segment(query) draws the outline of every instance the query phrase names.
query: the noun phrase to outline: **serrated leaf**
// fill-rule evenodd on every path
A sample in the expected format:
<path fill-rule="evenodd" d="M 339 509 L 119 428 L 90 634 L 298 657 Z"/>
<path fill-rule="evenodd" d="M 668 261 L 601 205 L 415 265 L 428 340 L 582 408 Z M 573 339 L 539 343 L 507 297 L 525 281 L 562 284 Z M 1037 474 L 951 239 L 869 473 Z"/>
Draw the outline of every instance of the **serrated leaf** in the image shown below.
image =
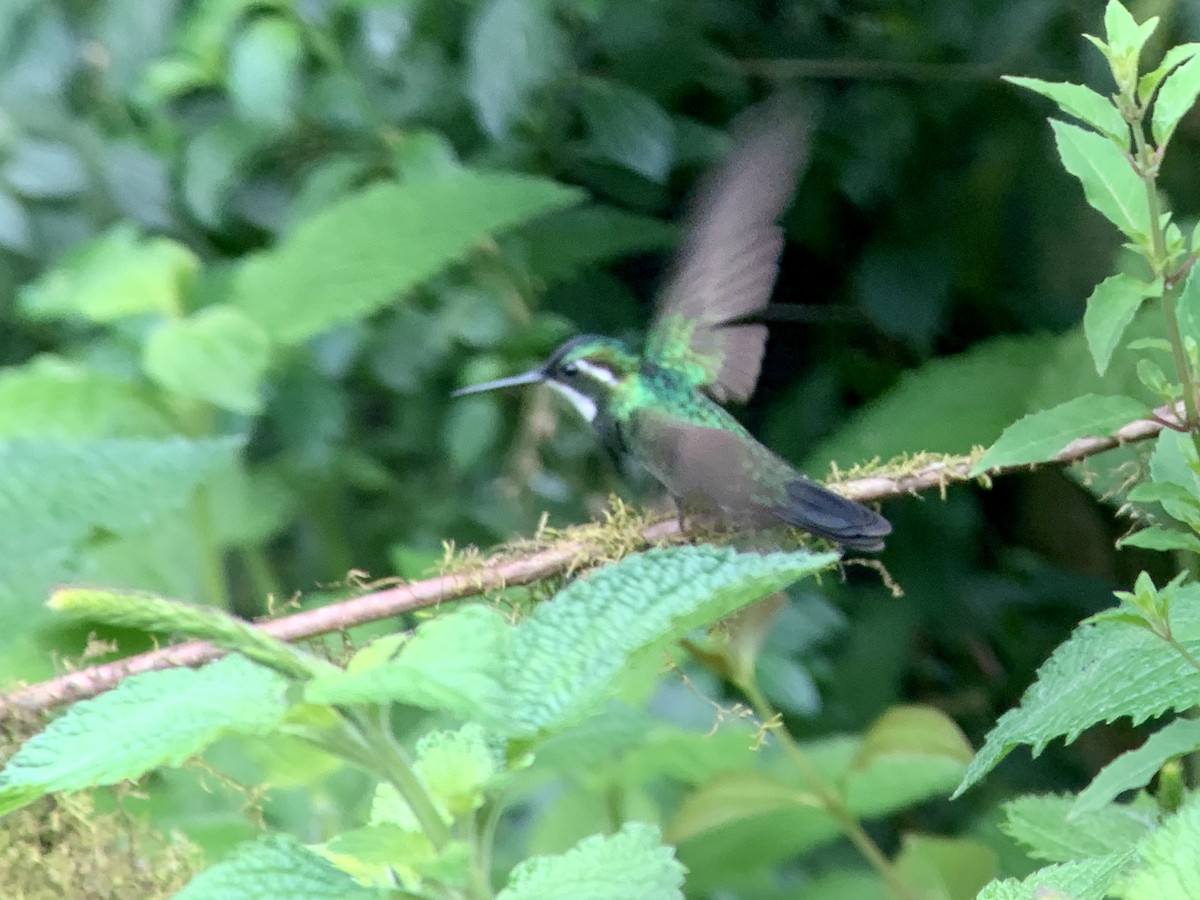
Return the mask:
<path fill-rule="evenodd" d="M 48 604 L 58 612 L 111 625 L 169 634 L 177 634 L 192 639 L 207 640 L 222 648 L 238 652 L 260 664 L 295 678 L 306 678 L 330 666 L 248 623 L 217 608 L 171 600 L 151 595 L 86 588 L 60 588 L 51 597 Z"/>
<path fill-rule="evenodd" d="M 1194 105 L 1200 93 L 1200 56 L 1193 56 L 1165 77 L 1159 89 L 1153 105 L 1152 120 L 1152 132 L 1156 144 L 1161 148 L 1169 142 L 1180 120 Z"/>
<path fill-rule="evenodd" d="M 287 835 L 273 834 L 240 846 L 231 856 L 201 873 L 175 895 L 175 900 L 266 900 L 270 898 L 287 898 L 297 900 L 367 900 L 372 897 L 381 900 L 388 894 L 359 886 L 353 878 Z"/>
<path fill-rule="evenodd" d="M 980 474 L 989 468 L 1051 461 L 1074 440 L 1085 437 L 1106 435 L 1133 421 L 1146 417 L 1146 405 L 1132 398 L 1120 396 L 1099 396 L 1090 394 L 1073 399 L 1053 408 L 1027 415 L 1009 427 L 988 450 L 972 470 L 972 476 Z"/>
<path fill-rule="evenodd" d="M 1187 551 L 1200 554 L 1200 539 L 1195 534 L 1169 529 L 1159 526 L 1150 526 L 1119 539 L 1117 547 L 1135 547 L 1163 551 Z"/>
<path fill-rule="evenodd" d="M 465 171 L 457 175 L 374 186 L 337 203 L 302 223 L 273 250 L 250 257 L 235 275 L 235 303 L 280 343 L 302 342 L 336 325 L 368 316 L 459 259 L 480 240 L 538 215 L 577 203 L 581 192 L 553 182 L 512 174 Z"/>
<path fill-rule="evenodd" d="M 707 546 L 654 550 L 631 556 L 571 583 L 549 602 L 541 604 L 517 626 L 504 680 L 510 704 L 505 728 L 511 736 L 527 738 L 564 727 L 588 715 L 613 689 L 619 675 L 638 651 L 714 621 L 833 563 L 838 555 L 801 552 L 760 555 Z"/>
<path fill-rule="evenodd" d="M 1083 322 L 1086 337 L 1098 374 L 1104 375 L 1112 355 L 1143 301 L 1162 292 L 1162 281 L 1150 285 L 1124 274 L 1116 274 L 1099 283 L 1088 300 Z"/>
<path fill-rule="evenodd" d="M 179 310 L 185 285 L 199 267 L 198 259 L 190 250 L 167 238 L 142 238 L 132 226 L 120 225 L 77 249 L 31 284 L 21 290 L 20 303 L 24 312 L 38 318 L 58 318 L 79 317 L 101 323 L 112 322 L 128 316 L 150 313 L 174 314 Z"/>
<path fill-rule="evenodd" d="M 1005 820 L 1001 827 L 1005 834 L 1025 845 L 1030 857 L 1053 862 L 1064 862 L 1126 851 L 1155 828 L 1153 813 L 1126 806 L 1097 804 L 1086 817 L 1074 817 L 1073 808 L 1074 800 L 1071 796 L 1031 795 L 1018 798 L 1003 804 Z"/>
<path fill-rule="evenodd" d="M 22 365 L 0 368 L 0 439 L 19 438 L 113 438 L 166 437 L 176 430 L 154 404 L 151 392 L 143 386 L 109 373 L 91 371 L 73 362 L 51 356 L 40 356 Z"/>
<path fill-rule="evenodd" d="M 502 138 L 526 116 L 528 106 L 534 95 L 554 77 L 566 58 L 565 40 L 554 18 L 554 6 L 542 0 L 488 0 L 481 7 L 470 27 L 467 43 L 466 87 L 481 124 L 493 138 Z"/>
<path fill-rule="evenodd" d="M 291 122 L 299 88 L 304 49 L 301 33 L 295 24 L 281 16 L 263 15 L 250 20 L 230 44 L 227 77 L 227 88 L 235 109 L 241 118 L 254 123 L 280 129 Z"/>
<path fill-rule="evenodd" d="M 506 697 L 500 676 L 507 661 L 513 629 L 500 613 L 485 605 L 466 605 L 444 613 L 420 625 L 394 657 L 374 667 L 335 672 L 315 678 L 306 685 L 305 696 L 309 702 L 334 704 L 399 702 L 433 710 L 445 710 L 456 715 L 499 725 L 506 716 Z M 472 649 L 470 653 L 463 653 L 464 646 Z"/>
<path fill-rule="evenodd" d="M 1112 222 L 1122 233 L 1135 242 L 1146 240 L 1150 230 L 1148 205 L 1145 186 L 1121 151 L 1107 138 L 1074 125 L 1052 120 L 1058 151 L 1064 167 L 1081 182 L 1088 203 Z"/>
<path fill-rule="evenodd" d="M 1113 896 L 1119 900 L 1190 900 L 1200 895 L 1200 867 L 1197 863 L 1196 847 L 1200 845 L 1200 804 L 1193 800 L 1138 846 L 1137 851 L 1138 861 L 1119 880 L 1113 891 Z"/>
<path fill-rule="evenodd" d="M 183 396 L 204 400 L 224 409 L 249 415 L 259 411 L 262 404 L 260 381 L 268 363 L 269 341 L 261 327 L 238 309 L 225 305 L 213 305 L 187 318 L 167 320 L 150 334 L 143 347 L 142 365 L 148 376 L 163 387 Z"/>
<path fill-rule="evenodd" d="M 992 882 L 979 895 L 977 900 L 1106 900 L 1110 888 L 1123 871 L 1128 867 L 1134 855 L 1132 849 L 1123 852 L 1045 867 L 1022 879 L 1005 879 Z"/>
<path fill-rule="evenodd" d="M 663 845 L 657 828 L 646 823 L 628 822 L 614 835 L 594 835 L 579 842 L 574 848 L 558 856 L 533 857 L 518 864 L 510 876 L 508 884 L 497 896 L 497 900 L 560 900 L 567 897 L 595 900 L 682 900 L 685 869 L 675 858 L 672 848 Z"/>
<path fill-rule="evenodd" d="M 1056 736 L 1071 742 L 1087 727 L 1126 716 L 1132 718 L 1135 724 L 1170 710 L 1180 711 L 1194 705 L 1200 686 L 1200 676 L 1185 658 L 1149 632 L 1122 622 L 1103 621 L 1081 624 L 1039 670 L 1034 684 L 1025 692 L 1018 707 L 1003 714 L 971 764 L 955 796 L 977 782 L 1017 745 L 1030 744 L 1036 756 Z M 1176 590 L 1170 622 L 1174 638 L 1193 655 L 1200 653 L 1200 585 L 1183 585 Z"/>
<path fill-rule="evenodd" d="M 0 816 L 20 807 L 42 794 L 111 784 L 138 777 L 161 765 L 179 765 L 228 733 L 264 734 L 273 730 L 287 712 L 287 678 L 234 654 L 197 670 L 169 669 L 128 677 L 116 688 L 91 700 L 80 701 L 21 747 L 0 773 Z"/>
<path fill-rule="evenodd" d="M 677 229 L 669 223 L 615 208 L 597 205 L 587 205 L 544 216 L 521 229 L 520 235 L 528 250 L 528 265 L 533 274 L 547 285 L 566 279 L 586 265 L 602 263 L 631 254 L 667 249 L 673 245 L 677 236 Z"/>
<path fill-rule="evenodd" d="M 593 78 L 585 81 L 581 112 L 589 135 L 583 149 L 588 155 L 614 163 L 657 183 L 663 183 L 670 174 L 674 160 L 675 135 L 674 124 L 667 112 L 646 95 L 623 84 Z"/>
<path fill-rule="evenodd" d="M 1077 796 L 1070 813 L 1072 817 L 1089 816 L 1107 805 L 1123 792 L 1145 786 L 1168 760 L 1195 752 L 1200 746 L 1200 719 L 1179 718 L 1168 724 L 1148 738 L 1140 747 L 1123 753 L 1103 768 L 1093 779 L 1089 786 Z"/>
<path fill-rule="evenodd" d="M 1103 134 L 1126 146 L 1129 141 L 1129 127 L 1111 101 L 1086 86 L 1067 82 L 1049 82 L 1034 78 L 1005 76 L 1003 80 L 1031 90 L 1056 102 L 1064 112 L 1090 125 Z"/>

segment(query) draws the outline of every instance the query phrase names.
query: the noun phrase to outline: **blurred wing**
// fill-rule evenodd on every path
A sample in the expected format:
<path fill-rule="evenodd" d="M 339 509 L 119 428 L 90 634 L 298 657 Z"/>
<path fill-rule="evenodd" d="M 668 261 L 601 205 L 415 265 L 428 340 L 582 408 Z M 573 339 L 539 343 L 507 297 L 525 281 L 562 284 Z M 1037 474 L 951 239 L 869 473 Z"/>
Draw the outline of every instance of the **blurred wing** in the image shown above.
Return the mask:
<path fill-rule="evenodd" d="M 684 238 L 667 283 L 658 298 L 656 316 L 646 345 L 646 355 L 660 365 L 682 372 L 692 384 L 707 390 L 716 400 L 744 402 L 752 393 L 759 374 L 767 333 L 762 324 L 730 324 L 765 308 L 774 284 L 784 235 L 775 223 L 789 202 L 806 149 L 808 117 L 778 101 L 755 108 L 734 125 L 735 146 L 726 159 L 703 179 L 688 215 Z"/>

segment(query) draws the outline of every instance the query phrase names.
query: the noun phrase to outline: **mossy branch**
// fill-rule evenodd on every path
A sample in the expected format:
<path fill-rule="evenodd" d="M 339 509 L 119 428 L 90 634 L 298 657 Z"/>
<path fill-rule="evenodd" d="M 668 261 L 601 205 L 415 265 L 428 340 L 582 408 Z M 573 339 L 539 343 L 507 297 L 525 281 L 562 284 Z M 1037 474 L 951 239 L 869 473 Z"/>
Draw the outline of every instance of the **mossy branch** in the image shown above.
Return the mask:
<path fill-rule="evenodd" d="M 295 641 L 339 631 L 416 610 L 568 574 L 653 545 L 680 540 L 678 521 L 630 516 L 604 526 L 586 525 L 557 532 L 549 543 L 543 540 L 508 545 L 491 558 L 470 560 L 466 566 L 432 578 L 369 592 L 346 600 L 261 623 L 257 627 L 277 639 Z M 96 665 L 0 694 L 0 719 L 18 712 L 43 711 L 105 692 L 128 676 L 171 667 L 203 665 L 225 652 L 207 642 L 191 641 L 108 663 Z M 973 479 L 968 475 L 980 454 L 964 456 L 937 456 L 926 454 L 884 465 L 860 467 L 844 474 L 830 486 L 853 499 L 870 502 L 937 489 L 944 492 L 950 484 L 975 480 L 985 484 L 992 478 L 1029 468 L 1025 466 L 996 467 Z M 1137 419 L 1110 435 L 1075 440 L 1054 457 L 1053 464 L 1071 464 L 1124 444 L 1155 438 L 1180 411 L 1165 407 L 1154 412 L 1158 419 Z"/>

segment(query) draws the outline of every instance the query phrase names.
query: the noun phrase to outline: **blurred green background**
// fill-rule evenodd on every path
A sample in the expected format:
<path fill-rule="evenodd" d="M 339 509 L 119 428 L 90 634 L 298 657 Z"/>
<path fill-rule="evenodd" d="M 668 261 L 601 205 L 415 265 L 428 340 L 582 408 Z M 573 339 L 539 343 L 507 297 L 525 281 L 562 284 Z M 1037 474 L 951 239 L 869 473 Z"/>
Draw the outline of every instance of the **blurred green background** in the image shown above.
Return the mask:
<path fill-rule="evenodd" d="M 1108 93 L 1103 60 L 1078 35 L 1099 30 L 1102 5 L 1092 0 L 982 0 L 755 2 L 748 0 L 199 0 L 6 0 L 0 13 L 0 678 L 34 680 L 52 673 L 54 655 L 79 655 L 86 629 L 55 623 L 40 607 L 51 585 L 70 580 L 144 588 L 261 615 L 268 596 L 320 591 L 359 569 L 373 577 L 428 575 L 447 541 L 484 546 L 534 532 L 544 511 L 555 526 L 587 520 L 613 491 L 653 501 L 654 492 L 620 483 L 584 426 L 542 390 L 448 401 L 454 386 L 525 369 L 579 330 L 639 338 L 695 177 L 726 148 L 728 121 L 779 87 L 805 87 L 817 118 L 807 170 L 785 223 L 788 239 L 775 298 L 802 320 L 774 325 L 759 391 L 740 416 L 769 446 L 815 474 L 913 451 L 967 452 L 1024 413 L 1103 387 L 1076 330 L 1090 288 L 1120 263 L 1118 239 L 1053 158 L 1046 102 L 1000 82 L 1002 73 L 1084 81 Z M 1049 470 L 885 505 L 896 530 L 882 559 L 906 593 L 895 600 L 867 572 L 796 599 L 771 638 L 768 689 L 800 737 L 858 730 L 897 700 L 929 702 L 951 713 L 976 744 L 1066 632 L 1159 556 L 1112 549 L 1123 529 L 1111 491 L 1139 460 L 1136 448 L 1090 463 L 1088 476 Z M 936 826 L 967 822 L 992 794 L 1073 788 L 1127 743 L 1119 728 L 1030 760 L 1020 753 L 966 801 L 914 811 Z M 1200 211 L 1200 118 L 1182 123 L 1160 182 L 1182 221 Z M 1200 5 L 1162 0 L 1132 4 L 1135 18 L 1163 17 L 1150 51 L 1200 37 Z M 369 202 L 380 185 L 392 185 L 412 208 Z M 525 179 L 488 180 L 510 172 L 577 187 L 578 195 Z M 465 184 L 458 204 L 435 187 L 447 180 Z M 1135 383 L 1118 360 L 1106 384 Z"/>

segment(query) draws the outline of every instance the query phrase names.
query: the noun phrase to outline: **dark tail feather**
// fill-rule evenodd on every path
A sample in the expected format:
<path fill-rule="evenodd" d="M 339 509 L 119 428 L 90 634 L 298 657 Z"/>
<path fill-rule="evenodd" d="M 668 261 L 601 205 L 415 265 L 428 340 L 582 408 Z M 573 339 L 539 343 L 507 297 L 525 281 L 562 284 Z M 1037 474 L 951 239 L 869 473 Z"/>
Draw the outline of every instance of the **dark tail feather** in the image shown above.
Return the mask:
<path fill-rule="evenodd" d="M 891 525 L 883 516 L 868 507 L 838 495 L 807 479 L 799 478 L 787 486 L 788 504 L 775 510 L 783 521 L 816 535 L 836 542 L 850 549 L 862 551 L 877 551 L 884 548 L 883 538 L 891 532 Z"/>

